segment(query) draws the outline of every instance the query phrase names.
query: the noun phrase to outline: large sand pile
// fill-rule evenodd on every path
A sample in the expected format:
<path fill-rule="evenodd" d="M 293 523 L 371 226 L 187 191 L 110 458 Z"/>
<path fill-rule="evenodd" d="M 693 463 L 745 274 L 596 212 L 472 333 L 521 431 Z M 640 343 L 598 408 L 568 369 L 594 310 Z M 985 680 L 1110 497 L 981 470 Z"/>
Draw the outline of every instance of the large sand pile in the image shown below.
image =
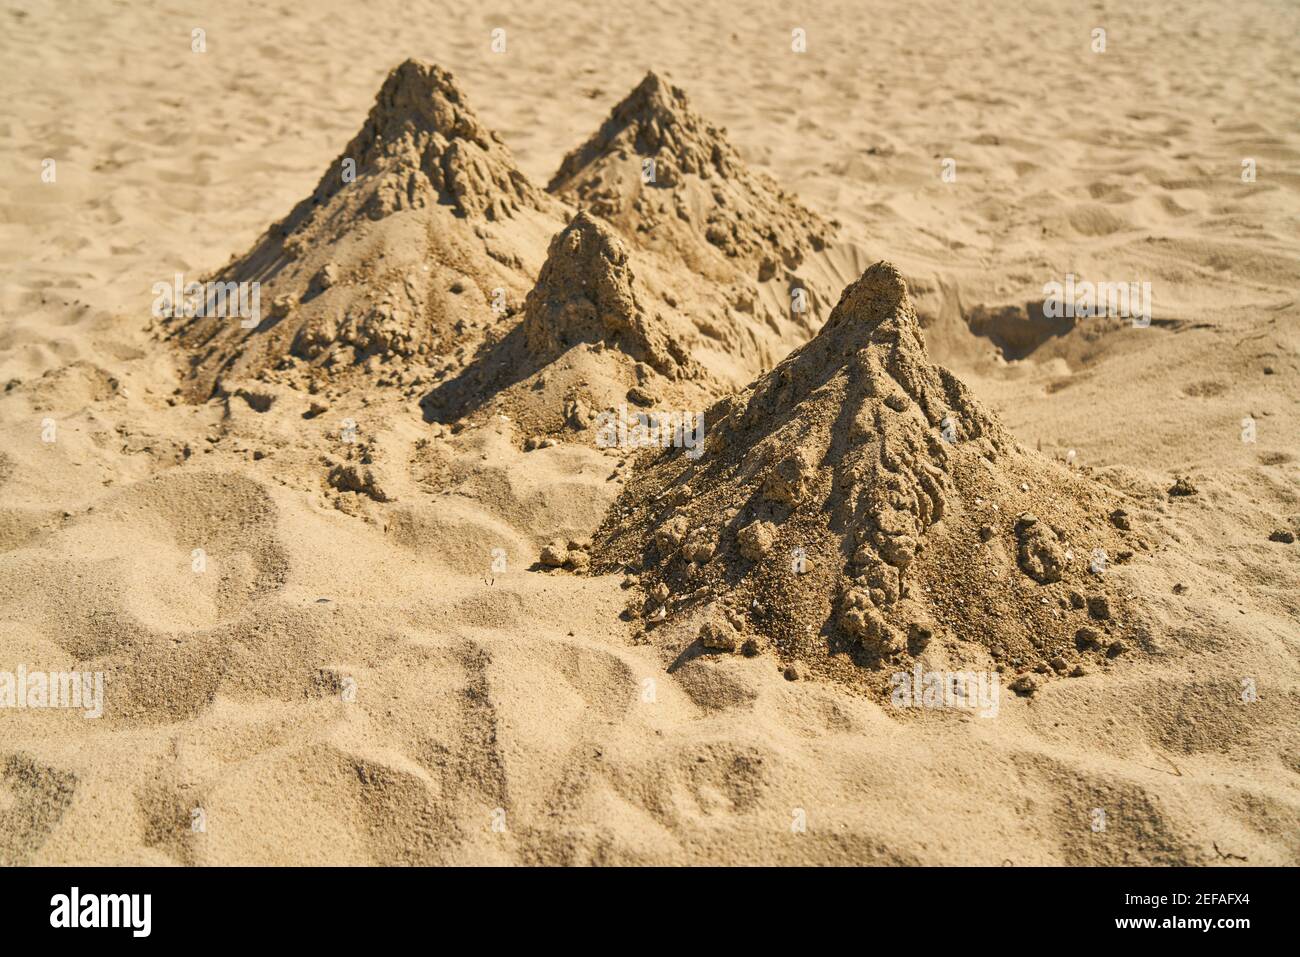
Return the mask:
<path fill-rule="evenodd" d="M 634 570 L 647 594 L 643 613 L 650 624 L 681 617 L 699 626 L 702 646 L 727 650 L 770 645 L 783 661 L 799 661 L 815 671 L 855 680 L 910 658 L 1016 672 L 1016 688 L 1030 693 L 1038 683 L 1032 672 L 1084 675 L 1133 647 L 1142 630 L 1122 591 L 1107 578 L 1108 556 L 1130 556 L 1135 546 L 1115 525 L 1128 525 L 1102 488 L 1019 446 L 951 373 L 930 363 L 904 281 L 892 265 L 880 262 L 847 288 L 820 334 L 743 393 L 720 401 L 705 414 L 706 441 L 703 457 L 676 448 L 650 454 L 597 538 L 596 568 Z"/>
<path fill-rule="evenodd" d="M 263 317 L 251 330 L 229 315 L 175 316 L 163 324 L 173 338 L 193 356 L 187 391 L 202 399 L 225 381 L 257 378 L 297 385 L 352 371 L 369 360 L 414 368 L 455 366 L 490 326 L 516 312 L 535 275 L 537 251 L 564 219 L 563 207 L 527 179 L 497 135 L 481 124 L 448 71 L 409 59 L 389 73 L 362 128 L 322 176 L 312 195 L 298 203 L 285 219 L 271 226 L 255 246 L 213 278 L 218 282 L 259 282 Z"/>

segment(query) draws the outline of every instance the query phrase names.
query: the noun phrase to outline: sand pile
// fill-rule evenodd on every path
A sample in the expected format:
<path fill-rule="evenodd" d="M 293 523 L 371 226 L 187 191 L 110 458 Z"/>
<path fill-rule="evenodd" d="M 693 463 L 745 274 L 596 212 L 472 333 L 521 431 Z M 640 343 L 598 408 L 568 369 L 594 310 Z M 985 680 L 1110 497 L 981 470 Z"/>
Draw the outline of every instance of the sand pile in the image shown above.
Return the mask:
<path fill-rule="evenodd" d="M 878 263 L 846 289 L 821 333 L 744 392 L 719 402 L 705 413 L 705 452 L 696 460 L 679 448 L 649 453 L 594 541 L 594 568 L 607 572 L 623 566 L 638 575 L 646 601 L 631 608 L 656 632 L 662 620 L 666 643 L 694 641 L 714 650 L 774 651 L 783 664 L 877 685 L 899 666 L 921 657 L 928 663 L 1010 671 L 1018 690 L 1032 692 L 1043 673 L 1083 674 L 1134 647 L 1138 630 L 1131 604 L 1106 575 L 1107 565 L 1143 547 L 1096 484 L 1019 446 L 951 373 L 930 363 L 903 278 L 891 264 Z"/>
<path fill-rule="evenodd" d="M 597 413 L 627 406 L 649 408 L 671 398 L 691 395 L 698 407 L 721 390 L 682 345 L 693 337 L 690 324 L 658 297 L 648 295 L 626 244 L 606 224 L 580 210 L 549 245 L 547 258 L 524 304 L 523 318 L 499 340 L 486 345 L 462 374 L 433 390 L 423 403 L 431 418 L 450 421 L 489 407 L 520 422 L 529 433 L 585 430 L 594 423 Z"/>
<path fill-rule="evenodd" d="M 690 359 L 678 343 L 665 335 L 663 315 L 649 316 L 637 295 L 626 246 L 607 228 L 585 212 L 579 212 L 565 230 L 554 238 L 536 284 L 525 302 L 522 332 L 529 354 L 538 359 L 558 357 L 576 344 L 604 342 L 635 360 L 645 362 L 663 375 L 677 377 L 690 367 Z"/>
<path fill-rule="evenodd" d="M 738 271 L 764 281 L 783 269 L 796 269 L 810 252 L 824 248 L 832 228 L 769 179 L 746 168 L 723 133 L 694 112 L 683 91 L 652 71 L 611 113 L 599 130 L 583 145 L 566 156 L 547 189 L 588 208 L 642 244 L 683 260 L 695 271 L 724 281 Z"/>
<path fill-rule="evenodd" d="M 215 276 L 216 282 L 260 282 L 261 320 L 251 329 L 229 315 L 175 316 L 163 325 L 192 355 L 191 393 L 203 399 L 224 380 L 256 377 L 293 384 L 346 371 L 369 360 L 438 367 L 465 357 L 486 328 L 516 312 L 535 275 L 538 252 L 563 221 L 563 208 L 518 170 L 507 147 L 478 120 L 450 73 L 435 66 L 409 59 L 389 74 L 362 129 L 330 166 L 311 195 L 265 233 L 252 250 Z"/>
<path fill-rule="evenodd" d="M 640 256 L 643 274 L 662 273 L 668 305 L 691 317 L 685 344 L 695 358 L 722 382 L 739 389 L 813 335 L 821 325 L 846 275 L 858 275 L 862 265 L 843 273 L 841 260 L 855 258 L 848 246 L 827 252 L 834 228 L 782 190 L 769 178 L 747 168 L 721 130 L 694 112 L 683 91 L 652 71 L 612 112 L 600 129 L 564 160 L 547 189 L 612 224 Z"/>
<path fill-rule="evenodd" d="M 479 121 L 448 71 L 410 59 L 391 71 L 363 127 L 320 179 L 317 188 L 243 256 L 209 279 L 199 316 L 179 299 L 160 327 L 189 354 L 188 396 L 199 400 L 253 380 L 315 391 L 338 389 L 350 382 L 447 383 L 458 415 L 485 404 L 503 385 L 498 365 L 509 364 L 508 381 L 516 381 L 578 342 L 608 344 L 660 374 L 675 378 L 699 364 L 724 387 L 739 387 L 813 333 L 821 321 L 824 283 L 801 278 L 794 270 L 825 243 L 830 227 L 763 177 L 747 170 L 719 131 L 693 113 L 681 92 L 652 74 L 618 107 L 598 134 L 570 155 L 548 194 L 527 180 L 498 136 Z M 638 277 L 636 298 L 622 288 L 595 289 L 588 249 L 605 248 L 615 271 Z M 260 312 L 255 321 L 219 307 L 213 288 L 259 285 Z M 531 322 L 514 336 L 526 296 L 534 302 Z M 590 325 L 626 319 L 638 325 L 618 332 Z M 587 208 L 575 231 L 566 199 Z M 642 182 L 642 161 L 654 162 L 653 183 Z"/>

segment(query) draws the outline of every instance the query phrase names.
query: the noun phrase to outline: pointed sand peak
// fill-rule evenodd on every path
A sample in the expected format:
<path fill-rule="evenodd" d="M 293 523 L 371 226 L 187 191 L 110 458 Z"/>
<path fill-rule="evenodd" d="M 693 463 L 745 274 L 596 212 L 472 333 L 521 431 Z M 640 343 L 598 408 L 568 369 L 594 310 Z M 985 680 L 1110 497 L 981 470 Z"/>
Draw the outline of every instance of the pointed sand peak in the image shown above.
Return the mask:
<path fill-rule="evenodd" d="M 615 106 L 602 126 L 580 147 L 567 155 L 547 188 L 553 191 L 559 189 L 594 161 L 608 153 L 624 150 L 665 163 L 669 172 L 692 173 L 708 177 L 713 171 L 726 176 L 737 163 L 736 155 L 721 130 L 708 123 L 694 111 L 682 89 L 672 84 L 667 77 L 651 70 L 629 94 Z"/>
<path fill-rule="evenodd" d="M 825 396 L 836 393 L 839 402 L 872 407 L 882 403 L 895 413 L 916 408 L 924 425 L 938 428 L 946 417 L 967 437 L 992 435 L 1001 440 L 1000 429 L 955 376 L 931 362 L 903 274 L 891 263 L 882 260 L 869 267 L 858 280 L 846 287 L 826 323 L 812 339 L 754 382 L 744 409 L 730 419 L 734 427 L 744 432 L 779 417 L 800 416 L 803 406 L 822 408 Z"/>
<path fill-rule="evenodd" d="M 627 247 L 611 228 L 580 209 L 569 224 L 552 240 L 537 282 L 525 303 L 523 327 L 526 346 L 535 357 L 555 356 L 580 342 L 604 342 L 668 375 L 674 375 L 687 361 L 656 327 L 637 295 Z"/>
<path fill-rule="evenodd" d="M 414 59 L 408 59 L 391 71 L 379 91 L 365 126 L 378 139 L 394 141 L 409 132 L 437 133 L 448 140 L 466 139 L 485 149 L 490 149 L 496 137 L 479 122 L 451 73 L 436 65 Z"/>
<path fill-rule="evenodd" d="M 686 262 L 689 267 L 713 279 L 730 280 L 738 269 L 762 280 L 774 277 L 780 267 L 796 268 L 810 251 L 823 249 L 830 236 L 831 227 L 765 176 L 748 169 L 721 130 L 694 111 L 684 91 L 663 74 L 651 71 L 617 104 L 597 131 L 579 148 L 567 154 L 547 189 L 611 222 L 636 245 L 656 248 Z"/>
<path fill-rule="evenodd" d="M 450 72 L 436 65 L 410 58 L 391 71 L 381 87 L 363 127 L 320 180 L 311 200 L 316 206 L 327 202 L 355 181 L 374 176 L 378 182 L 364 209 L 369 218 L 378 219 L 402 209 L 423 206 L 436 202 L 453 207 L 458 215 L 486 219 L 506 219 L 523 206 L 544 211 L 553 209 L 553 202 L 527 179 L 500 138 L 481 122 Z"/>
<path fill-rule="evenodd" d="M 1069 591 L 1103 594 L 1112 609 L 1125 600 L 1123 587 L 1090 576 L 1085 555 L 1120 544 L 1107 516 L 1115 505 L 1108 490 L 1017 445 L 952 374 L 930 362 L 902 276 L 894 266 L 880 262 L 847 288 L 822 332 L 745 390 L 708 408 L 702 456 L 673 449 L 648 454 L 592 542 L 595 571 L 631 570 L 644 585 L 649 609 L 664 589 L 678 597 L 668 639 L 680 648 L 696 634 L 712 649 L 720 622 L 736 648 L 746 641 L 825 675 L 888 694 L 889 675 L 931 655 L 980 655 L 984 671 L 1005 664 L 1051 672 L 1051 662 L 1076 652 L 1076 627 L 1059 610 Z"/>

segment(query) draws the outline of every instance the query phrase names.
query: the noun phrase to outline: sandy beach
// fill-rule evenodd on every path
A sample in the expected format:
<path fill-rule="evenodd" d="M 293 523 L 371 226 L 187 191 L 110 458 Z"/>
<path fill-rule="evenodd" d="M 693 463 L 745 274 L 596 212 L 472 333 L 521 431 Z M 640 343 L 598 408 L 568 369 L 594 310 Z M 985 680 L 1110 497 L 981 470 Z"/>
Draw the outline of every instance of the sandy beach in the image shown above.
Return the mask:
<path fill-rule="evenodd" d="M 394 3 L 1 3 L 0 222 L 0 865 L 317 865 L 1291 865 L 1300 862 L 1300 6 L 1288 3 L 770 3 Z"/>

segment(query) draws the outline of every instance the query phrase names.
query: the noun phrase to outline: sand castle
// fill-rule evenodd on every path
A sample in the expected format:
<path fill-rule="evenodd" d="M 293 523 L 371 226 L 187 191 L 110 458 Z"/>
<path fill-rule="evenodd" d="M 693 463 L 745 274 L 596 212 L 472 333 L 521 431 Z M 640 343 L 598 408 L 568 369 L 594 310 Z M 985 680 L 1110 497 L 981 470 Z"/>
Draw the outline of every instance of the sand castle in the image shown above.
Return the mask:
<path fill-rule="evenodd" d="M 226 382 L 262 376 L 298 385 L 327 376 L 345 375 L 368 360 L 423 366 L 456 365 L 497 321 L 515 314 L 535 277 L 537 245 L 564 225 L 565 209 L 523 175 L 498 137 L 480 123 L 450 74 L 435 66 L 408 59 L 386 79 L 361 130 L 325 172 L 314 191 L 262 237 L 250 251 L 218 273 L 221 281 L 261 282 L 264 317 L 251 331 L 219 315 L 187 322 L 179 317 L 164 324 L 167 334 L 191 355 L 190 394 L 203 399 Z"/>
<path fill-rule="evenodd" d="M 586 207 L 622 230 L 712 279 L 726 281 L 735 270 L 763 280 L 773 278 L 781 267 L 796 268 L 810 252 L 824 248 L 834 229 L 767 178 L 745 167 L 722 131 L 695 113 L 683 90 L 652 70 L 611 112 L 604 124 L 585 144 L 567 155 L 547 187 L 558 195 Z"/>
<path fill-rule="evenodd" d="M 662 317 L 650 317 L 638 299 L 625 245 L 605 226 L 585 212 L 579 212 L 565 229 L 554 238 L 536 284 L 525 302 L 522 328 L 527 349 L 536 357 L 558 356 L 576 344 L 602 342 L 621 350 L 634 360 L 647 363 L 663 376 L 676 377 L 690 367 L 689 357 L 679 343 L 666 337 Z"/>

